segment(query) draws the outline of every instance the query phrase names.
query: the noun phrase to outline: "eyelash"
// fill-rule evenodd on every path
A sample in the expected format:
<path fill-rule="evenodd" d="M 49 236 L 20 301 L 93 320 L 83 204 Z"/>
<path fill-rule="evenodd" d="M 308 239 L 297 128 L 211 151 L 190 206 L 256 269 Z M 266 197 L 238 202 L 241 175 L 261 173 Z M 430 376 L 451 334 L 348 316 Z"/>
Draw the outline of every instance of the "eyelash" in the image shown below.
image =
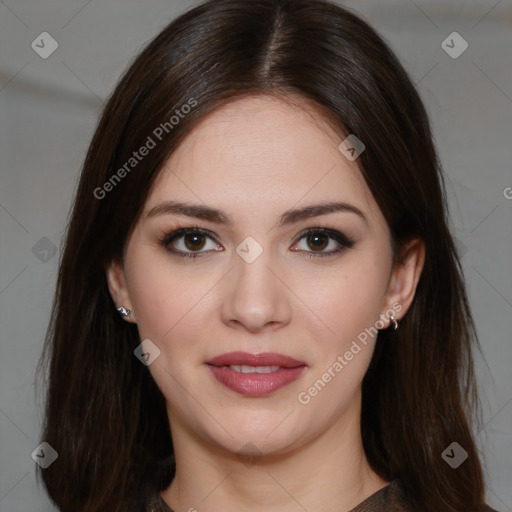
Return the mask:
<path fill-rule="evenodd" d="M 316 228 L 309 228 L 299 234 L 296 243 L 310 235 L 325 235 L 337 242 L 340 246 L 338 249 L 325 252 L 305 251 L 309 258 L 332 256 L 352 247 L 355 241 L 338 231 L 326 228 L 314 227 Z M 165 249 L 174 255 L 186 258 L 196 259 L 202 253 L 207 251 L 185 252 L 169 248 L 170 244 L 180 238 L 188 234 L 201 234 L 215 241 L 213 235 L 208 231 L 195 226 L 186 228 L 179 226 L 179 228 L 172 231 L 159 240 L 159 244 Z"/>

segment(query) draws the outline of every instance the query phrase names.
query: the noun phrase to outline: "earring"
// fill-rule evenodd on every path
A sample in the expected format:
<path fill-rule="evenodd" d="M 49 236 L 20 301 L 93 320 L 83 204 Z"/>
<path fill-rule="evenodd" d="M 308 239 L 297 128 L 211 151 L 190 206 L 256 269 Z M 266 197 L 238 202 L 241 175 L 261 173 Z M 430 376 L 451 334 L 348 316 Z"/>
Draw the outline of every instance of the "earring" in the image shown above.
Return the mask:
<path fill-rule="evenodd" d="M 131 312 L 130 310 L 125 308 L 122 306 L 121 306 L 116 309 L 123 318 L 129 316 Z"/>
<path fill-rule="evenodd" d="M 398 328 L 398 322 L 393 315 L 390 315 L 390 326 L 395 332 Z"/>

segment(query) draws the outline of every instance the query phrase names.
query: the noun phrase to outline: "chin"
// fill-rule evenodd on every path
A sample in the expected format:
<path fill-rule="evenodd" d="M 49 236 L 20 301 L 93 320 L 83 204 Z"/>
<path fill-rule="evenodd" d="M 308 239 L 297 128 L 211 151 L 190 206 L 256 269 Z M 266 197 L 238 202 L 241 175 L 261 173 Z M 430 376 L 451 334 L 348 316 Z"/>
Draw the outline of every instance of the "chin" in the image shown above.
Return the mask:
<path fill-rule="evenodd" d="M 259 457 L 286 454 L 300 445 L 300 439 L 305 438 L 305 434 L 297 431 L 297 421 L 291 422 L 286 426 L 285 414 L 276 415 L 272 414 L 266 419 L 259 418 L 257 424 L 247 419 L 234 418 L 230 421 L 224 421 L 225 430 L 220 427 L 214 432 L 209 433 L 210 440 L 225 450 L 232 452 L 241 457 Z"/>

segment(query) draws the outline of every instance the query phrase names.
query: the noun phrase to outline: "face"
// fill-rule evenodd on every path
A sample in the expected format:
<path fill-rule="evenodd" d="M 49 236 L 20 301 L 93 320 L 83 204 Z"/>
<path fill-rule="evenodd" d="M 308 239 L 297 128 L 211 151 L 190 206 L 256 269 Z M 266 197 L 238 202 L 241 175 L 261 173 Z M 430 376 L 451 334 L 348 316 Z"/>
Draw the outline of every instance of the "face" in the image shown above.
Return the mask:
<path fill-rule="evenodd" d="M 359 421 L 361 383 L 371 358 L 378 328 L 388 327 L 390 313 L 400 319 L 410 303 L 419 274 L 418 258 L 393 267 L 389 228 L 360 173 L 356 161 L 347 160 L 338 148 L 342 139 L 313 111 L 267 96 L 238 99 L 205 118 L 173 154 L 163 168 L 128 243 L 123 264 L 113 264 L 108 271 L 109 286 L 116 304 L 126 306 L 134 313 L 127 319 L 137 323 L 141 340 L 151 340 L 150 353 L 157 347 L 161 352 L 148 368 L 166 398 L 173 436 L 181 431 L 211 446 L 237 452 L 252 444 L 263 454 L 278 454 L 293 450 L 328 431 L 343 430 L 348 423 Z"/>

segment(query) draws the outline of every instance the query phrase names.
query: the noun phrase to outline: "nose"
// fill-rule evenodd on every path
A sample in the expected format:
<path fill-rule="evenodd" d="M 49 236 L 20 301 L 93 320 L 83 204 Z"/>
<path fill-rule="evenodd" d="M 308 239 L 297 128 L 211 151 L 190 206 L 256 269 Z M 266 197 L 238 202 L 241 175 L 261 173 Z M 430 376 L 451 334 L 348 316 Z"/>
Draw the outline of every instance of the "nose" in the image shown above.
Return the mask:
<path fill-rule="evenodd" d="M 253 333 L 276 330 L 288 324 L 291 318 L 291 306 L 290 301 L 293 296 L 287 287 L 284 271 L 271 257 L 271 251 L 264 251 L 256 260 L 249 263 L 237 254 L 234 257 L 234 267 L 229 275 L 223 290 L 222 315 L 223 322 L 232 328 L 248 331 Z"/>

